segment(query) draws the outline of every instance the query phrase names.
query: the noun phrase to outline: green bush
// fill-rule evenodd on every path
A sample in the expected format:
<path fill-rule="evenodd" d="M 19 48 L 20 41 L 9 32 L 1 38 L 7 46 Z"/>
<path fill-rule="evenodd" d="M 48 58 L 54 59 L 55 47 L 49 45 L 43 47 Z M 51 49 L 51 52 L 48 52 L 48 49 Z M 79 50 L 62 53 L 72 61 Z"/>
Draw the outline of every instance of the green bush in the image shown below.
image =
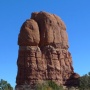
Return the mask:
<path fill-rule="evenodd" d="M 6 81 L 2 79 L 0 81 L 0 90 L 13 90 L 12 86 Z"/>
<path fill-rule="evenodd" d="M 51 81 L 48 81 L 48 85 L 54 90 L 63 90 L 63 87 L 62 86 L 58 86 L 55 82 Z"/>
<path fill-rule="evenodd" d="M 55 82 L 51 81 L 45 81 L 45 82 L 41 84 L 39 83 L 36 84 L 35 89 L 36 90 L 63 90 L 63 87 L 62 86 L 58 86 Z"/>
<path fill-rule="evenodd" d="M 84 75 L 81 77 L 80 76 L 79 83 L 79 89 L 82 90 L 90 90 L 90 71 L 89 73 Z"/>

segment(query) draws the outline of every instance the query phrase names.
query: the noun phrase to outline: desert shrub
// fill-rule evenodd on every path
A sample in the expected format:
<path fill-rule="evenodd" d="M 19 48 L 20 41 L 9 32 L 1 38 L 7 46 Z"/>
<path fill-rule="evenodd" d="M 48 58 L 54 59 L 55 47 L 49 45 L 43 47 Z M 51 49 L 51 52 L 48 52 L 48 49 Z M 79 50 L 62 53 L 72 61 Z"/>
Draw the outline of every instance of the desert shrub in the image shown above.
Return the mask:
<path fill-rule="evenodd" d="M 89 73 L 84 75 L 81 77 L 80 76 L 79 83 L 79 89 L 82 90 L 90 90 L 90 71 Z"/>
<path fill-rule="evenodd" d="M 6 81 L 2 79 L 0 81 L 0 90 L 13 90 L 12 86 Z"/>
<path fill-rule="evenodd" d="M 55 82 L 51 81 L 48 81 L 48 85 L 53 89 L 51 90 L 63 90 L 63 87 L 62 86 L 58 86 Z"/>
<path fill-rule="evenodd" d="M 63 90 L 63 87 L 62 86 L 58 86 L 55 82 L 51 81 L 45 81 L 45 82 L 41 84 L 39 83 L 36 84 L 35 89 L 36 90 Z"/>

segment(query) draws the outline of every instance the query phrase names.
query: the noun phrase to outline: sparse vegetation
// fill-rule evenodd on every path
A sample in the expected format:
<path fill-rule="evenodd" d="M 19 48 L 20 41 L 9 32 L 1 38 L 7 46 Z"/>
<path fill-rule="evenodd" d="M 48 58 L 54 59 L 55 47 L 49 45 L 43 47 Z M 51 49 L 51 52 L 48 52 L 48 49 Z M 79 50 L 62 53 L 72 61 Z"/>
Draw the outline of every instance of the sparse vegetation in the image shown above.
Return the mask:
<path fill-rule="evenodd" d="M 75 87 L 68 87 L 65 89 L 63 89 L 63 86 L 58 86 L 55 82 L 51 81 L 45 81 L 41 84 L 42 83 L 37 83 L 35 86 L 35 90 L 90 90 L 90 71 L 89 73 L 84 75 L 79 78 L 79 86 Z M 12 86 L 6 81 L 2 79 L 0 81 L 0 90 L 13 90 Z M 29 90 L 29 88 L 27 89 Z"/>
<path fill-rule="evenodd" d="M 89 73 L 84 75 L 81 77 L 80 76 L 80 80 L 78 81 L 80 81 L 79 85 L 79 89 L 82 90 L 90 90 L 90 71 Z"/>
<path fill-rule="evenodd" d="M 38 83 L 35 88 L 37 90 L 64 90 L 62 86 L 58 86 L 55 82 L 51 81 L 45 81 L 44 83 L 40 84 Z"/>
<path fill-rule="evenodd" d="M 12 86 L 6 81 L 2 79 L 0 81 L 0 90 L 13 90 Z"/>
<path fill-rule="evenodd" d="M 89 73 L 84 75 L 79 78 L 79 86 L 75 87 L 68 87 L 68 89 L 66 90 L 90 90 L 90 71 Z"/>

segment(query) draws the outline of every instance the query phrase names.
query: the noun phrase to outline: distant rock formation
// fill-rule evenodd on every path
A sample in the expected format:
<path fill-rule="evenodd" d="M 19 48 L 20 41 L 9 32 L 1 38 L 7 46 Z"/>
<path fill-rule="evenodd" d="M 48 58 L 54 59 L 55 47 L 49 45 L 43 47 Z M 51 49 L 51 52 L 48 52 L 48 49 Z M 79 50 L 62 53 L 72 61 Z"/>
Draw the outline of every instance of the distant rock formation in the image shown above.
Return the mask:
<path fill-rule="evenodd" d="M 51 80 L 55 82 L 59 85 L 65 85 L 67 86 L 72 85 L 76 85 L 78 84 L 78 80 L 79 76 L 76 72 L 75 74 L 73 69 L 72 62 L 72 58 L 70 53 L 68 50 L 69 47 L 68 42 L 68 37 L 66 32 L 66 28 L 64 22 L 57 16 L 56 15 L 44 12 L 35 12 L 31 14 L 31 19 L 26 20 L 23 24 L 20 31 L 18 39 L 19 50 L 18 55 L 17 65 L 18 67 L 18 71 L 16 79 L 16 83 L 17 83 L 16 87 L 20 87 L 18 86 L 23 85 L 26 83 L 29 85 L 33 86 L 32 87 L 38 82 L 42 82 L 45 80 Z"/>

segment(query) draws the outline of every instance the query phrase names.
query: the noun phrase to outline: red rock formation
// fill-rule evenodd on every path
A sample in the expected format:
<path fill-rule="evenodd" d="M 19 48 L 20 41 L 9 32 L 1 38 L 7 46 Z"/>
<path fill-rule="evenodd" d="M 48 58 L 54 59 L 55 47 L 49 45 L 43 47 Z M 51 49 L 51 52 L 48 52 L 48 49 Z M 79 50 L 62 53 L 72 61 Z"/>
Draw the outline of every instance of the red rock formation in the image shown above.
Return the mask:
<path fill-rule="evenodd" d="M 17 78 L 16 79 L 17 87 L 26 83 L 29 85 L 33 86 L 38 82 L 46 80 L 50 80 L 54 81 L 59 85 L 68 85 L 72 84 L 72 81 L 75 84 L 77 84 L 77 78 L 80 76 L 74 72 L 72 64 L 72 58 L 70 53 L 68 50 L 69 45 L 68 44 L 68 38 L 65 25 L 64 24 L 62 20 L 57 16 L 53 14 L 51 14 L 44 12 L 35 12 L 31 14 L 31 19 L 25 21 L 22 26 L 20 32 L 18 39 L 19 50 L 18 54 L 18 58 L 17 62 L 18 68 Z"/>

